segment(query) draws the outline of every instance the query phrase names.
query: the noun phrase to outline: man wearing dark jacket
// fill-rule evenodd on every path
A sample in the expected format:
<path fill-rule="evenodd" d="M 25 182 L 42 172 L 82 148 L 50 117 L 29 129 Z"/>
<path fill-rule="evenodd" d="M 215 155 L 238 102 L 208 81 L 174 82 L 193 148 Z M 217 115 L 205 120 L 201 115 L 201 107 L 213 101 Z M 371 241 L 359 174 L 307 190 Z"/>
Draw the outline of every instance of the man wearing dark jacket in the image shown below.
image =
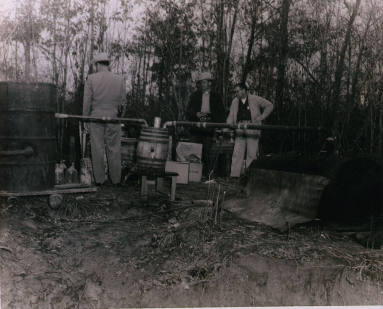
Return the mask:
<path fill-rule="evenodd" d="M 191 95 L 186 115 L 188 121 L 203 122 L 216 122 L 220 123 L 225 122 L 225 110 L 221 98 L 218 94 L 211 91 L 212 76 L 210 72 L 202 72 L 197 79 L 198 90 Z M 208 176 L 210 169 L 209 154 L 212 142 L 214 131 L 214 129 L 191 128 L 190 132 L 192 136 L 192 140 L 197 143 L 202 143 L 203 147 L 202 160 L 204 165 L 203 170 L 204 175 Z"/>
<path fill-rule="evenodd" d="M 197 79 L 198 86 L 198 90 L 194 92 L 191 96 L 186 115 L 188 121 L 218 122 L 225 122 L 225 110 L 223 106 L 221 97 L 217 94 L 211 91 L 211 85 L 212 77 L 210 72 L 202 72 Z"/>

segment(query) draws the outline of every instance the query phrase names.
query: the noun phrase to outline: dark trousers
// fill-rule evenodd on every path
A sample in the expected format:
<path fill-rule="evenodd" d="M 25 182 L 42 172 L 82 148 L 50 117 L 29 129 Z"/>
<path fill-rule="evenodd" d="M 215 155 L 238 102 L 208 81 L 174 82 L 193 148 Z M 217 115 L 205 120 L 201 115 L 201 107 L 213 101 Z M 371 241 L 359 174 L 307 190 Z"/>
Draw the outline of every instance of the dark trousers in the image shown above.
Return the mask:
<path fill-rule="evenodd" d="M 202 155 L 203 171 L 203 175 L 207 177 L 209 176 L 210 171 L 214 168 L 210 159 L 210 152 L 213 142 L 213 131 L 209 130 L 203 131 L 196 130 L 191 132 L 191 141 L 195 143 L 199 143 L 202 144 Z"/>

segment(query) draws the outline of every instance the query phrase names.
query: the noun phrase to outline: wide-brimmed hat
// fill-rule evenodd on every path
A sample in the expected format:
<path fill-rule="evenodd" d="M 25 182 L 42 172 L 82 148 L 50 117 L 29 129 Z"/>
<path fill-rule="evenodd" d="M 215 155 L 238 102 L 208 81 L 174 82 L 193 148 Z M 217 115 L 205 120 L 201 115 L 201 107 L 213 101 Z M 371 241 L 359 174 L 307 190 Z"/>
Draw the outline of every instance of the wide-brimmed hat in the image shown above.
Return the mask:
<path fill-rule="evenodd" d="M 108 53 L 102 52 L 101 53 L 97 53 L 94 57 L 93 62 L 93 64 L 96 64 L 98 62 L 110 62 L 110 60 L 107 54 Z"/>
<path fill-rule="evenodd" d="M 198 81 L 207 80 L 212 80 L 212 76 L 211 72 L 205 71 L 206 72 L 202 72 L 198 75 L 196 80 Z"/>

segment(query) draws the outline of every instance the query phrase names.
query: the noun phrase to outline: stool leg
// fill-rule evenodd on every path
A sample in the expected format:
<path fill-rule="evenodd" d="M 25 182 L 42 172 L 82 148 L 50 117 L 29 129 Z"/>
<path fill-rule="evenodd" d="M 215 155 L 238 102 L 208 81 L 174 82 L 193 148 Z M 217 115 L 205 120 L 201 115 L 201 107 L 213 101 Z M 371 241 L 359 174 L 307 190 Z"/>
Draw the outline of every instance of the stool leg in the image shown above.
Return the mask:
<path fill-rule="evenodd" d="M 141 195 L 143 196 L 147 196 L 147 191 L 148 193 L 147 186 L 147 176 L 141 176 Z"/>
<path fill-rule="evenodd" d="M 177 176 L 171 176 L 171 192 L 170 199 L 171 201 L 175 201 L 176 189 L 176 184 Z"/>

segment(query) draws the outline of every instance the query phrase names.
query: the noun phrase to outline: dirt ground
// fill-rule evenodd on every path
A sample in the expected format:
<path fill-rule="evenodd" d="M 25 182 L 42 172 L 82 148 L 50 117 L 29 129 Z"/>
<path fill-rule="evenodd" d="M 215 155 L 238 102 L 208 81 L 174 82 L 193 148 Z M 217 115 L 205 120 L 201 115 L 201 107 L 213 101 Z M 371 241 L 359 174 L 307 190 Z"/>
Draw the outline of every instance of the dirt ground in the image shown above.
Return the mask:
<path fill-rule="evenodd" d="M 140 198 L 138 186 L 134 181 L 120 188 L 104 187 L 95 193 L 64 195 L 64 202 L 56 209 L 49 208 L 46 197 L 1 198 L 0 246 L 1 288 L 1 308 L 85 308 L 242 306 L 343 305 L 383 305 L 383 250 L 367 249 L 355 241 L 352 234 L 338 232 L 325 228 L 317 221 L 295 227 L 282 233 L 260 224 L 236 218 L 233 214 L 200 200 L 212 199 L 224 192 L 227 199 L 240 194 L 241 186 L 219 180 L 214 184 L 178 185 L 176 202 L 169 202 L 166 194 L 151 194 L 148 199 Z"/>

